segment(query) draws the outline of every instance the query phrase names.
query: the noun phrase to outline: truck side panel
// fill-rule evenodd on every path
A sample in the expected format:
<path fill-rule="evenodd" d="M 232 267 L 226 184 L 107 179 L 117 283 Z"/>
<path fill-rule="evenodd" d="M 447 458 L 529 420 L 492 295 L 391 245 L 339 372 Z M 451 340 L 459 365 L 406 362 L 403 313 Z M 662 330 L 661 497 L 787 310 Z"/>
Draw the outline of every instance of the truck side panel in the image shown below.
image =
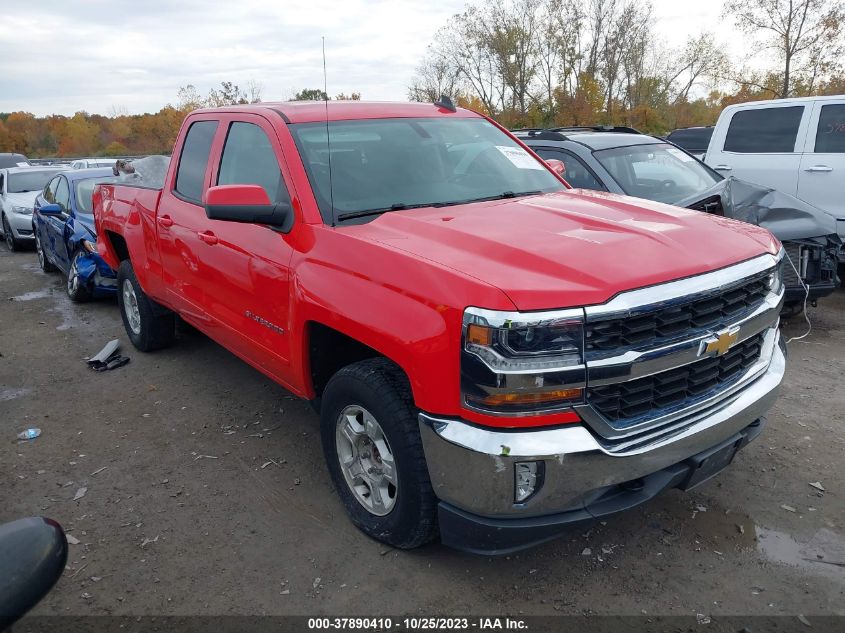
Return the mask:
<path fill-rule="evenodd" d="M 156 212 L 161 194 L 161 190 L 114 184 L 106 184 L 96 187 L 93 199 L 98 252 L 116 271 L 121 261 L 131 255 L 134 269 L 141 285 L 148 294 L 161 296 L 161 264 L 156 234 Z"/>

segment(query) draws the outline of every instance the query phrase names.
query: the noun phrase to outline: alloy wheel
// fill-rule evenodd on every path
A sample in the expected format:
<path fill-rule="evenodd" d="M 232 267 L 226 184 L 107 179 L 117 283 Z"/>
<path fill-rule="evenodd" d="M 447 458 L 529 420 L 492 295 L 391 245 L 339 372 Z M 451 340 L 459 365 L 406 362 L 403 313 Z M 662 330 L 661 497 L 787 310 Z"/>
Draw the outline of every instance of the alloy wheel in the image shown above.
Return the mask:
<path fill-rule="evenodd" d="M 396 503 L 398 491 L 398 477 L 394 457 L 381 426 L 372 414 L 359 405 L 350 405 L 343 409 L 338 418 L 335 432 L 337 453 L 344 479 L 358 502 L 371 513 L 377 516 L 385 516 L 392 511 Z"/>
<path fill-rule="evenodd" d="M 123 308 L 130 328 L 135 335 L 140 335 L 141 331 L 141 317 L 136 294 L 132 283 L 128 278 L 123 281 L 122 293 L 123 303 Z"/>

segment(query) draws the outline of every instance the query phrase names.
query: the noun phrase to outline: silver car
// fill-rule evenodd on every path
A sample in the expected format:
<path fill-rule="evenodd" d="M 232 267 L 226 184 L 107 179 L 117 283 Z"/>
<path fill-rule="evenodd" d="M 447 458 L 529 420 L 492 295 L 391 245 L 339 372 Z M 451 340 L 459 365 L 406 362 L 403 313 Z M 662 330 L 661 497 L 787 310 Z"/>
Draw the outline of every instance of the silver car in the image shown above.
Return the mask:
<path fill-rule="evenodd" d="M 19 250 L 25 245 L 34 243 L 34 233 L 32 225 L 32 217 L 34 202 L 37 195 L 54 175 L 63 170 L 54 168 L 22 167 L 0 169 L 0 231 L 10 251 Z"/>

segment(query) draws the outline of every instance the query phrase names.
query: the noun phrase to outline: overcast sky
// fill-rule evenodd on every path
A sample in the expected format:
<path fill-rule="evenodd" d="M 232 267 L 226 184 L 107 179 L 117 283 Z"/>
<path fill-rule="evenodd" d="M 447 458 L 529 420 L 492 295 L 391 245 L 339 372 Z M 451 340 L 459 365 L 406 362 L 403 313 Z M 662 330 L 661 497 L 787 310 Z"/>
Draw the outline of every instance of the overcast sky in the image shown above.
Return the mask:
<path fill-rule="evenodd" d="M 220 3 L 206 0 L 136 0 L 130 3 L 100 0 L 40 0 L 25 2 L 18 0 L 5 7 L 0 26 L 0 111 L 26 110 L 39 115 L 54 113 L 70 115 L 80 110 L 107 115 L 118 110 L 134 113 L 159 110 L 164 104 L 176 102 L 178 87 L 192 83 L 203 93 L 226 79 L 244 87 L 251 79 L 262 86 L 263 100 L 286 99 L 302 88 L 322 88 L 321 35 L 326 37 L 329 94 L 358 91 L 370 100 L 404 100 L 413 72 L 434 32 L 465 6 L 465 0 L 240 0 Z M 653 0 L 659 35 L 671 45 L 681 45 L 689 34 L 718 29 L 721 3 L 708 0 Z"/>

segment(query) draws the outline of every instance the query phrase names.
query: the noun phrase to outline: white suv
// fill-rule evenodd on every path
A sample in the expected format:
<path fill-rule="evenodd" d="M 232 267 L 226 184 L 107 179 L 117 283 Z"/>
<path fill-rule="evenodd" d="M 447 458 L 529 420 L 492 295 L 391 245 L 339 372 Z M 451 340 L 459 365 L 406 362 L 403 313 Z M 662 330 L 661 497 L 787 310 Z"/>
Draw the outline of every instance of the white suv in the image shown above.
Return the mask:
<path fill-rule="evenodd" d="M 845 242 L 845 95 L 787 99 L 736 104 L 723 109 L 714 130 L 703 161 L 724 176 L 734 176 L 793 195 L 826 211 L 836 219 L 838 232 Z M 840 251 L 840 262 L 845 262 L 845 255 Z"/>

